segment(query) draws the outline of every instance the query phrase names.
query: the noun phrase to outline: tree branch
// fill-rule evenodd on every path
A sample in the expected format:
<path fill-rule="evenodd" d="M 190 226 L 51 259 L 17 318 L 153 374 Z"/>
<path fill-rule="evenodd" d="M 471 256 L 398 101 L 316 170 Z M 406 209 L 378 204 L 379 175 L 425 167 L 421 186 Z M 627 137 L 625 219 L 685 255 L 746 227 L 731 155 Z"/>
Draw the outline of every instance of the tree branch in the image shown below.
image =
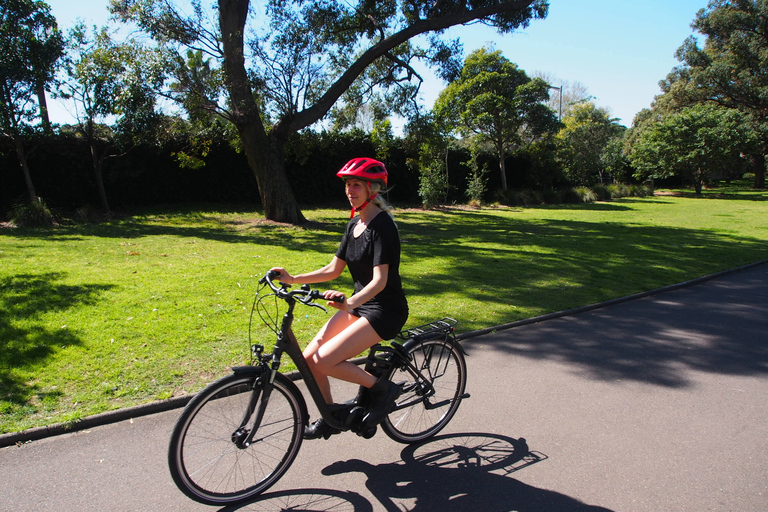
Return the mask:
<path fill-rule="evenodd" d="M 462 11 L 441 17 L 417 21 L 413 24 L 373 45 L 356 60 L 328 89 L 324 95 L 320 97 L 314 105 L 292 116 L 283 118 L 274 126 L 272 133 L 275 137 L 282 138 L 311 125 L 321 119 L 332 107 L 335 103 L 359 76 L 363 74 L 367 67 L 380 57 L 384 56 L 392 49 L 416 36 L 424 33 L 446 29 L 453 26 L 461 25 L 498 14 L 518 11 L 531 5 L 535 0 L 517 0 L 499 5 L 471 10 L 467 10 L 465 5 Z"/>

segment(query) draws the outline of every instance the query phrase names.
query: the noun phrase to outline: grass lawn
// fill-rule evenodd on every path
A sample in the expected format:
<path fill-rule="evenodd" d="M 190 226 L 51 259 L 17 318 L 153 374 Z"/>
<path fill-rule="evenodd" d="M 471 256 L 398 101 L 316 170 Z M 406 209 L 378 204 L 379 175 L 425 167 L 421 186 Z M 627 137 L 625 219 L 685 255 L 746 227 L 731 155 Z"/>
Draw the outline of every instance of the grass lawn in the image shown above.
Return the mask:
<path fill-rule="evenodd" d="M 280 265 L 295 273 L 312 270 L 328 262 L 342 236 L 348 210 L 305 210 L 309 225 L 297 228 L 265 222 L 257 211 L 207 210 L 142 213 L 99 225 L 66 226 L 53 229 L 0 229 L 0 433 L 74 420 L 100 412 L 195 392 L 249 357 L 248 320 L 258 278 L 271 266 Z M 447 315 L 459 319 L 462 333 L 652 289 L 768 258 L 768 192 L 720 188 L 701 196 L 660 194 L 642 199 L 625 199 L 604 203 L 513 208 L 399 210 L 396 216 L 403 242 L 402 273 L 411 308 L 410 326 Z M 316 309 L 297 308 L 296 333 L 306 342 L 329 316 Z M 269 332 L 258 325 L 253 338 L 271 347 Z M 328 286 L 348 292 L 352 281 L 346 276 Z"/>

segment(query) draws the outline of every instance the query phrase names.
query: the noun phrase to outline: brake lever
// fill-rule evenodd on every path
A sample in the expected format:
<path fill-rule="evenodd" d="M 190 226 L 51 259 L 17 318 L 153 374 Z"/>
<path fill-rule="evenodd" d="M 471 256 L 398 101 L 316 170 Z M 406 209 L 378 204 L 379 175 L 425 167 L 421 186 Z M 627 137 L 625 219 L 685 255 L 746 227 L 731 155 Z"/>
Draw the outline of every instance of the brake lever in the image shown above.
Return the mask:
<path fill-rule="evenodd" d="M 322 311 L 326 313 L 328 312 L 326 308 L 323 306 L 319 304 L 312 302 L 308 302 L 310 303 L 305 303 L 307 306 L 314 307 L 321 309 Z"/>

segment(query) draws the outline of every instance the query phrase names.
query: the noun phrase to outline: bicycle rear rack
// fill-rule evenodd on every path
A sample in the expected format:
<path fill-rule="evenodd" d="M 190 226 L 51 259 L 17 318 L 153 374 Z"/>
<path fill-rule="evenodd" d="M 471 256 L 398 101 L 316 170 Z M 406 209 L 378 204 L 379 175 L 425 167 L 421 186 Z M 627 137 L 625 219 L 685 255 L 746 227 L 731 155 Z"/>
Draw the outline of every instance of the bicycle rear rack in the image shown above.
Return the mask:
<path fill-rule="evenodd" d="M 434 336 L 451 333 L 454 333 L 454 328 L 458 321 L 449 317 L 444 317 L 442 319 L 401 331 L 396 337 L 397 339 L 404 340 L 410 339 L 421 340 Z"/>

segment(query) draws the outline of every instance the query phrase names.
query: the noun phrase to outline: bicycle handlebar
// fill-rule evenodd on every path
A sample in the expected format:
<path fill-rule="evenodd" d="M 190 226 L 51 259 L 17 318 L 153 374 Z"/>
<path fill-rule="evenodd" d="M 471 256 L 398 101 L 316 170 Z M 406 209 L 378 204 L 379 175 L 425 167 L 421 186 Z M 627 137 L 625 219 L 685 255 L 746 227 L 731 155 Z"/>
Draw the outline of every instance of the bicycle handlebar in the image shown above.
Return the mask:
<path fill-rule="evenodd" d="M 287 300 L 292 298 L 297 300 L 303 304 L 310 306 L 318 307 L 324 309 L 323 307 L 317 304 L 313 304 L 313 301 L 324 298 L 323 293 L 316 289 L 309 289 L 307 284 L 298 289 L 292 290 L 288 290 L 288 285 L 282 282 L 280 287 L 274 284 L 273 280 L 279 279 L 280 273 L 276 271 L 270 270 L 258 282 L 267 284 L 278 297 Z M 345 299 L 345 295 L 338 297 L 334 297 L 328 300 L 335 302 L 343 303 Z"/>

